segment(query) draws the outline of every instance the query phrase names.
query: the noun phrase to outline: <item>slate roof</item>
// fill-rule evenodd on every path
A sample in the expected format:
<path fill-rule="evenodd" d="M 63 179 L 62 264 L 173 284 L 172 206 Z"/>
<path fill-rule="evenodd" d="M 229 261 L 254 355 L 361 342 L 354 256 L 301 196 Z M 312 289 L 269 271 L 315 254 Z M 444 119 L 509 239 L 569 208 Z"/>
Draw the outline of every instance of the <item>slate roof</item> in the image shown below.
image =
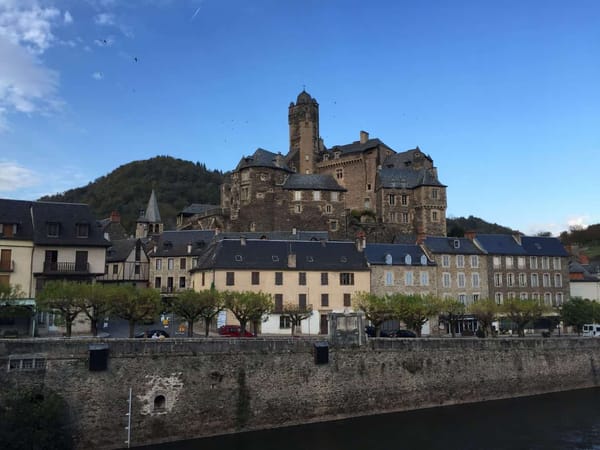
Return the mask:
<path fill-rule="evenodd" d="M 430 170 L 424 169 L 417 170 L 408 168 L 383 168 L 378 171 L 377 188 L 403 188 L 412 189 L 421 186 L 434 186 L 445 187 Z"/>
<path fill-rule="evenodd" d="M 138 222 L 160 223 L 162 222 L 159 210 L 155 192 L 153 189 L 146 209 L 144 213 L 138 220 Z"/>
<path fill-rule="evenodd" d="M 519 244 L 511 234 L 476 234 L 475 239 L 479 244 L 488 254 L 499 255 L 526 255 L 527 253 L 521 244 L 520 246 Z"/>
<path fill-rule="evenodd" d="M 379 138 L 373 138 L 375 139 L 370 139 L 363 143 L 359 141 L 352 142 L 351 144 L 341 145 L 335 145 L 326 151 L 330 153 L 339 152 L 343 155 L 354 153 L 361 153 L 368 150 L 375 148 L 380 145 L 385 145 Z"/>
<path fill-rule="evenodd" d="M 242 237 L 249 239 L 288 240 L 310 240 L 315 241 L 328 240 L 329 236 L 327 231 L 306 231 L 298 230 L 294 233 L 293 231 L 279 231 L 257 232 L 222 232 L 215 236 L 215 239 L 238 239 Z"/>
<path fill-rule="evenodd" d="M 411 255 L 411 266 L 422 266 L 420 258 L 425 257 L 427 266 L 436 266 L 435 262 L 429 260 L 420 246 L 416 244 L 367 244 L 365 250 L 365 255 L 370 265 L 388 265 L 388 254 L 391 258 L 391 265 L 406 265 L 406 255 Z"/>
<path fill-rule="evenodd" d="M 476 255 L 484 254 L 484 252 L 468 238 L 444 237 L 438 237 L 430 236 L 425 238 L 424 243 L 425 247 L 435 254 L 478 254 Z"/>
<path fill-rule="evenodd" d="M 415 149 L 411 149 L 406 151 L 393 154 L 388 156 L 384 161 L 383 166 L 386 167 L 392 166 L 398 168 L 403 168 L 411 166 L 415 158 L 415 153 L 419 153 L 421 155 L 426 159 L 433 163 L 432 158 L 428 155 L 424 154 L 417 146 Z"/>
<path fill-rule="evenodd" d="M 569 254 L 564 247 L 558 238 L 552 237 L 522 236 L 521 239 L 523 248 L 525 249 L 528 255 L 539 256 L 549 256 L 564 257 L 569 256 Z"/>
<path fill-rule="evenodd" d="M 346 191 L 346 189 L 340 186 L 335 179 L 331 175 L 317 174 L 291 174 L 286 180 L 283 185 L 283 189 L 292 190 L 309 190 L 332 191 Z"/>
<path fill-rule="evenodd" d="M 588 268 L 588 265 L 582 264 L 577 261 L 569 261 L 569 274 L 581 274 L 582 278 L 579 279 L 575 278 L 576 279 L 571 278 L 570 281 L 571 283 L 576 282 L 600 282 L 600 275 L 596 273 L 592 273 Z"/>
<path fill-rule="evenodd" d="M 264 167 L 283 170 L 292 173 L 294 172 L 286 165 L 283 155 L 274 153 L 264 149 L 258 148 L 253 155 L 242 157 L 236 168 L 236 171 L 248 167 Z"/>
<path fill-rule="evenodd" d="M 107 249 L 106 258 L 106 263 L 115 262 L 121 262 L 126 260 L 127 258 L 135 248 L 138 239 L 134 238 L 126 239 L 115 240 L 111 242 L 112 245 Z"/>
<path fill-rule="evenodd" d="M 184 216 L 190 216 L 198 214 L 204 214 L 206 211 L 218 208 L 220 207 L 218 205 L 206 204 L 201 204 L 193 203 L 184 209 L 179 213 Z"/>
<path fill-rule="evenodd" d="M 154 241 L 150 244 L 148 252 L 150 256 L 163 257 L 190 256 L 197 256 L 206 250 L 212 241 L 214 236 L 214 230 L 181 230 L 179 231 L 165 231 Z M 191 252 L 188 254 L 188 244 L 192 244 Z M 156 251 L 153 250 L 156 246 Z"/>
<path fill-rule="evenodd" d="M 311 241 L 257 240 L 247 239 L 244 246 L 242 239 L 231 240 L 226 239 L 214 242 L 204 254 L 199 258 L 197 270 L 214 269 L 244 269 L 248 270 L 257 269 L 271 270 L 326 271 L 359 271 L 368 270 L 367 264 L 364 253 L 358 251 L 354 243 L 348 242 L 323 241 L 319 242 Z M 291 253 L 296 255 L 296 268 L 288 268 L 288 257 Z"/>
<path fill-rule="evenodd" d="M 4 199 L 0 199 L 0 223 L 7 224 L 17 224 L 16 234 L 11 238 L 0 236 L 0 239 L 23 240 L 33 240 L 33 226 L 32 226 L 30 209 L 32 202 L 27 201 Z"/>

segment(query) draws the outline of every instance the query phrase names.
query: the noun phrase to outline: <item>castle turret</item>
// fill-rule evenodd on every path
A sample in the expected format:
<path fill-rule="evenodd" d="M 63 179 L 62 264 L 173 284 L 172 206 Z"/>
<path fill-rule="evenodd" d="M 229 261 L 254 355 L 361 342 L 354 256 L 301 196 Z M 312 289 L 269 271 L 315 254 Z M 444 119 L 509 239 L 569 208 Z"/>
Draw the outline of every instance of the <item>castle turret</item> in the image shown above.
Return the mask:
<path fill-rule="evenodd" d="M 304 89 L 298 96 L 295 104 L 292 102 L 289 107 L 288 119 L 290 139 L 290 155 L 292 161 L 297 162 L 295 166 L 298 173 L 305 174 L 310 174 L 315 173 L 315 166 L 316 160 L 319 150 L 319 106 L 316 100 L 311 97 Z"/>
<path fill-rule="evenodd" d="M 156 235 L 160 235 L 164 230 L 159 210 L 155 192 L 153 189 L 145 211 L 140 211 L 140 215 L 136 222 L 136 238 L 144 238 Z"/>

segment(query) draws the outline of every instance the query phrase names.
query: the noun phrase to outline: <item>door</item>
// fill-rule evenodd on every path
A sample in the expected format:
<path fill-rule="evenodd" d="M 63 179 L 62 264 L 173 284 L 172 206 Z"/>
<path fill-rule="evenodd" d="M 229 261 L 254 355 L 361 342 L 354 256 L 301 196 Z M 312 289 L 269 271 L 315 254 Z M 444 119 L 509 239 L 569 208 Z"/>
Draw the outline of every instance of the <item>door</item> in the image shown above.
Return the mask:
<path fill-rule="evenodd" d="M 328 315 L 326 314 L 321 314 L 320 317 L 320 334 L 328 334 Z"/>
<path fill-rule="evenodd" d="M 2 249 L 0 252 L 0 271 L 10 271 L 11 269 L 11 250 L 9 249 Z"/>
<path fill-rule="evenodd" d="M 88 270 L 88 252 L 86 251 L 76 251 L 75 270 L 79 272 L 87 272 Z"/>
<path fill-rule="evenodd" d="M 45 252 L 44 267 L 44 271 L 56 271 L 57 269 L 57 260 L 58 252 L 54 250 L 47 250 Z"/>

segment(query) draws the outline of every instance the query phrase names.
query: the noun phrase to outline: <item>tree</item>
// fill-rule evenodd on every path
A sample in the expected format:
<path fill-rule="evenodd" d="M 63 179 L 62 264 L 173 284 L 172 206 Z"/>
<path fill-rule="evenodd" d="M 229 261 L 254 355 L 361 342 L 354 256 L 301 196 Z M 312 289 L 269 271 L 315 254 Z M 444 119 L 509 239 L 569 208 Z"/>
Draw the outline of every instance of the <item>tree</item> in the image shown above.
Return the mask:
<path fill-rule="evenodd" d="M 525 328 L 527 324 L 541 318 L 543 314 L 550 311 L 550 309 L 536 299 L 526 299 L 508 298 L 500 307 L 500 312 L 513 322 L 517 327 L 518 336 L 523 337 L 525 336 Z"/>
<path fill-rule="evenodd" d="M 301 305 L 289 302 L 284 304 L 282 310 L 282 314 L 288 316 L 290 320 L 291 326 L 291 333 L 293 337 L 295 334 L 296 327 L 301 327 L 301 322 L 311 316 L 313 312 L 312 305 Z"/>
<path fill-rule="evenodd" d="M 366 319 L 370 321 L 375 330 L 375 336 L 380 338 L 380 329 L 382 324 L 387 320 L 391 319 L 393 311 L 390 296 L 379 296 L 366 292 L 357 292 L 353 298 L 353 307 L 356 311 L 360 311 L 364 312 Z"/>
<path fill-rule="evenodd" d="M 172 300 L 171 305 L 173 312 L 182 317 L 188 322 L 188 337 L 192 337 L 194 322 L 204 317 L 206 327 L 204 335 L 208 337 L 209 327 L 212 320 L 223 308 L 223 303 L 219 294 L 216 290 L 204 290 L 199 292 L 189 289 L 180 293 Z"/>
<path fill-rule="evenodd" d="M 17 317 L 31 317 L 32 313 L 32 310 L 26 306 L 19 305 L 17 301 L 25 297 L 25 293 L 21 290 L 20 285 L 12 285 L 4 283 L 0 283 L 0 317 L 12 318 Z"/>
<path fill-rule="evenodd" d="M 28 388 L 22 389 L 6 390 L 0 400 L 0 448 L 22 450 L 30 449 L 65 450 L 73 448 L 72 433 L 69 428 L 68 407 L 64 399 L 56 393 L 45 388 Z"/>
<path fill-rule="evenodd" d="M 444 318 L 449 324 L 450 330 L 452 337 L 455 337 L 457 325 L 464 317 L 465 312 L 466 308 L 463 303 L 455 299 L 451 298 L 447 298 L 440 301 L 440 311 Z"/>
<path fill-rule="evenodd" d="M 429 295 L 423 296 L 416 294 L 394 294 L 392 297 L 393 313 L 394 318 L 405 323 L 408 329 L 413 330 L 421 338 L 422 327 L 430 318 L 439 314 L 441 310 L 441 300 L 435 296 Z"/>
<path fill-rule="evenodd" d="M 483 336 L 486 337 L 490 335 L 495 336 L 492 332 L 492 324 L 496 318 L 499 308 L 495 301 L 491 299 L 481 299 L 476 301 L 467 308 L 468 312 L 474 316 L 478 320 L 479 326 L 483 333 Z"/>
<path fill-rule="evenodd" d="M 80 284 L 74 282 L 60 281 L 50 281 L 44 285 L 42 290 L 36 297 L 36 302 L 38 309 L 45 311 L 53 311 L 58 312 L 65 321 L 66 333 L 66 337 L 71 337 L 72 331 L 72 325 L 75 319 L 83 311 L 82 290 Z"/>
<path fill-rule="evenodd" d="M 253 323 L 255 333 L 258 333 L 258 325 L 265 315 L 269 314 L 273 309 L 274 305 L 270 294 L 259 292 L 246 291 L 240 292 L 227 291 L 224 294 L 226 308 L 232 312 L 240 324 L 240 335 L 243 336 L 246 330 L 246 326 L 248 322 Z"/>
<path fill-rule="evenodd" d="M 155 289 L 149 288 L 139 288 L 128 286 L 113 286 L 110 293 L 111 310 L 119 317 L 129 322 L 129 337 L 134 338 L 135 323 L 145 320 L 152 319 L 160 312 L 162 307 L 160 295 Z"/>
<path fill-rule="evenodd" d="M 597 322 L 599 318 L 597 304 L 588 299 L 584 299 L 580 297 L 573 297 L 561 306 L 561 316 L 563 321 L 566 326 L 573 326 L 575 329 L 578 335 L 580 335 L 584 324 Z"/>
<path fill-rule="evenodd" d="M 109 314 L 111 307 L 111 302 L 110 287 L 99 284 L 84 284 L 80 286 L 83 305 L 82 311 L 87 316 L 90 321 L 92 336 L 98 336 L 98 322 Z"/>

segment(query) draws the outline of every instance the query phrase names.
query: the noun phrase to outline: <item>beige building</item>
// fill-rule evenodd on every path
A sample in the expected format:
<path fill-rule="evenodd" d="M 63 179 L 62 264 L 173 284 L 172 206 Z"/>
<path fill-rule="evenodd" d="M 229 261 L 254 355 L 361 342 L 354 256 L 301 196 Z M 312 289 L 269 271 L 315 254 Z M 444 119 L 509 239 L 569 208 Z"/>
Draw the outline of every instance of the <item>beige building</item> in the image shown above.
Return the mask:
<path fill-rule="evenodd" d="M 314 241 L 258 240 L 241 238 L 216 241 L 199 259 L 197 267 L 192 270 L 192 285 L 195 290 L 209 289 L 213 285 L 217 290 L 246 291 L 261 291 L 271 295 L 275 304 L 275 310 L 262 325 L 262 333 L 290 334 L 290 322 L 288 317 L 281 313 L 283 304 L 312 305 L 313 315 L 302 323 L 302 334 L 326 334 L 328 330 L 328 313 L 349 311 L 352 307 L 352 296 L 359 291 L 368 292 L 370 288 L 370 273 L 361 247 L 349 242 Z M 229 311 L 224 322 L 237 323 Z"/>

